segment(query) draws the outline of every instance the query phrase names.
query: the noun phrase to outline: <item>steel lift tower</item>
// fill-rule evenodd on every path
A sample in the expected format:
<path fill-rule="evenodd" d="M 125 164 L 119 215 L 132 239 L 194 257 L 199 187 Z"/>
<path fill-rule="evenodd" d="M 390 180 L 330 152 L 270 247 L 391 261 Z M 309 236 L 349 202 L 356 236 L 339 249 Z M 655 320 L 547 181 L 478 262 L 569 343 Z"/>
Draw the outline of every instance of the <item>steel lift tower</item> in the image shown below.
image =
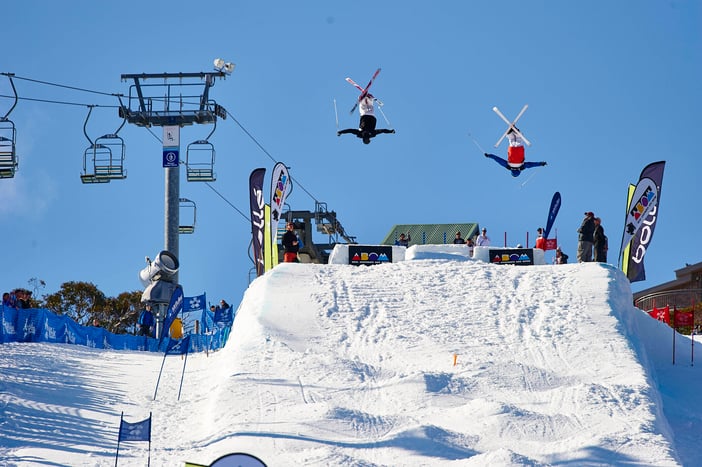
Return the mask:
<path fill-rule="evenodd" d="M 209 98 L 209 93 L 217 78 L 223 78 L 230 73 L 233 67 L 230 63 L 214 72 L 141 74 L 121 74 L 122 81 L 134 81 L 130 87 L 127 105 L 120 105 L 119 116 L 129 123 L 144 127 L 163 126 L 163 165 L 165 172 L 165 209 L 164 226 L 165 250 L 179 258 L 179 245 L 180 169 L 180 128 L 191 124 L 215 124 L 218 117 L 225 119 L 227 114 L 225 109 Z M 197 181 L 213 181 L 214 177 L 211 166 L 205 170 L 210 176 L 199 177 Z M 177 284 L 177 274 L 174 279 Z"/>

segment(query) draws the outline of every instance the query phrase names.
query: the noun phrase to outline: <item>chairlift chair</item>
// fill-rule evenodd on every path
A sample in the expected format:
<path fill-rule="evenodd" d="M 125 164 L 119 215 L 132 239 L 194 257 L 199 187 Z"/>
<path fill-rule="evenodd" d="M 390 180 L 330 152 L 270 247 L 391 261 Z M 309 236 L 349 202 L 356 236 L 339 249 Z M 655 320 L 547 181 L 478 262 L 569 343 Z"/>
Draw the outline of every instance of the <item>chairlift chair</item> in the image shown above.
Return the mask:
<path fill-rule="evenodd" d="M 18 96 L 12 78 L 13 74 L 5 74 L 8 78 L 14 94 L 14 101 L 11 107 L 4 116 L 0 117 L 0 178 L 13 178 L 15 173 L 18 168 L 18 161 L 16 151 L 16 129 L 14 124 L 8 117 L 18 103 Z"/>
<path fill-rule="evenodd" d="M 110 178 L 98 176 L 97 167 L 95 163 L 95 158 L 98 151 L 95 144 L 91 144 L 84 152 L 83 161 L 83 171 L 80 176 L 82 183 L 86 184 L 97 183 L 109 183 Z"/>
<path fill-rule="evenodd" d="M 13 178 L 18 166 L 15 147 L 16 143 L 16 130 L 13 122 L 5 118 L 0 119 L 0 178 Z"/>
<path fill-rule="evenodd" d="M 215 150 L 213 144 L 208 141 L 216 129 L 216 118 L 213 123 L 213 128 L 205 139 L 195 141 L 189 144 L 186 149 L 186 173 L 188 181 L 199 182 L 212 182 L 216 180 L 216 175 L 214 172 Z"/>
<path fill-rule="evenodd" d="M 89 111 L 84 124 L 84 133 L 86 137 L 91 144 L 84 152 L 83 159 L 83 172 L 80 179 L 84 183 L 106 183 L 112 180 L 126 178 L 126 172 L 124 167 L 125 153 L 125 147 L 124 140 L 117 134 L 126 122 L 125 118 L 115 133 L 102 135 L 93 142 L 88 135 L 86 128 L 93 106 L 89 106 Z"/>
<path fill-rule="evenodd" d="M 195 229 L 196 217 L 196 205 L 193 201 L 186 198 L 179 198 L 179 203 L 180 213 L 179 218 L 182 219 L 184 218 L 183 214 L 188 213 L 187 217 L 185 217 L 188 221 L 183 224 L 179 225 L 179 234 L 193 234 Z"/>
<path fill-rule="evenodd" d="M 186 168 L 187 180 L 191 182 L 212 182 L 216 180 L 216 175 L 214 171 L 215 150 L 213 144 L 206 140 L 198 140 L 188 144 L 186 152 Z"/>
<path fill-rule="evenodd" d="M 110 180 L 126 178 L 126 172 L 124 168 L 125 150 L 124 140 L 116 134 L 106 134 L 96 139 L 94 146 L 94 161 L 95 175 L 100 178 L 106 178 Z"/>

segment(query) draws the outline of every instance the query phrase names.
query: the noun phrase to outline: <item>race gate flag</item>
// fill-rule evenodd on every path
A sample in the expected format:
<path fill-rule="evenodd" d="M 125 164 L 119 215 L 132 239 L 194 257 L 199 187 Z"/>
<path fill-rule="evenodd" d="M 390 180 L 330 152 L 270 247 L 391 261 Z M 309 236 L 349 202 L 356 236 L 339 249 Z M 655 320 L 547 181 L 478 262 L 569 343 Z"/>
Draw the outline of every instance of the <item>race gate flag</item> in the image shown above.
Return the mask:
<path fill-rule="evenodd" d="M 645 280 L 645 272 L 643 260 L 652 238 L 660 210 L 660 200 L 665 161 L 660 161 L 648 165 L 642 171 L 639 182 L 634 189 L 629 199 L 622 244 L 620 251 L 620 258 L 623 253 L 622 268 L 630 282 Z"/>
<path fill-rule="evenodd" d="M 670 324 L 670 317 L 669 306 L 662 308 L 653 308 L 653 310 L 649 312 L 649 315 L 656 320 L 665 322 L 666 324 Z"/>
<path fill-rule="evenodd" d="M 138 422 L 132 423 L 124 421 L 123 414 L 122 412 L 119 433 L 119 441 L 150 441 L 151 433 L 151 413 L 148 419 Z"/>
<path fill-rule="evenodd" d="M 182 355 L 188 353 L 190 345 L 190 335 L 180 339 L 170 339 L 165 353 L 168 354 L 178 354 Z"/>
<path fill-rule="evenodd" d="M 561 205 L 561 196 L 559 192 L 555 192 L 552 198 L 551 204 L 549 210 L 546 226 L 543 234 L 545 239 L 548 239 L 549 234 L 552 228 Z M 554 243 L 550 243 L 553 248 L 549 248 L 549 244 L 547 241 L 547 249 L 555 249 Z"/>
<path fill-rule="evenodd" d="M 264 230 L 265 226 L 264 213 L 263 181 L 266 168 L 259 168 L 252 171 L 249 181 L 250 203 L 253 243 L 253 252 L 254 260 L 257 276 L 264 274 L 264 258 L 263 254 L 264 242 Z"/>
<path fill-rule="evenodd" d="M 151 434 L 152 414 L 150 413 L 148 418 L 142 421 L 133 423 L 127 422 L 124 419 L 124 412 L 121 412 L 120 423 L 118 436 L 117 447 L 115 458 L 115 465 L 118 465 L 120 446 L 120 442 L 143 441 L 148 442 L 148 452 L 147 465 L 150 465 Z"/>
<path fill-rule="evenodd" d="M 200 311 L 206 308 L 206 293 L 202 293 L 204 294 L 192 297 L 184 297 L 184 304 L 183 311 L 186 312 L 196 311 Z"/>
<path fill-rule="evenodd" d="M 685 327 L 692 327 L 694 324 L 694 316 L 692 311 L 679 311 L 674 308 L 674 315 L 673 319 L 674 323 L 674 328 Z"/>

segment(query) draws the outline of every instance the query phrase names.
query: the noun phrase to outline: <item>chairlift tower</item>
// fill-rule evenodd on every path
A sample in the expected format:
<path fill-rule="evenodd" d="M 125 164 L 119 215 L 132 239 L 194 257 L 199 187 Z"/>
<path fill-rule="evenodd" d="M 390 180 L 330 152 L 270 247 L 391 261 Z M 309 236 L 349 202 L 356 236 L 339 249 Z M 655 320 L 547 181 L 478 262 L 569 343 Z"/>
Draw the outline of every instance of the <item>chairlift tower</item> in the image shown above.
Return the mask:
<path fill-rule="evenodd" d="M 217 117 L 226 118 L 226 110 L 209 98 L 209 93 L 217 78 L 225 78 L 228 73 L 223 69 L 213 72 L 141 74 L 121 74 L 122 81 L 133 81 L 130 87 L 127 105 L 120 105 L 119 115 L 129 123 L 148 128 L 155 126 L 163 127 L 163 165 L 165 173 L 165 201 L 164 226 L 165 250 L 179 258 L 180 158 L 180 128 L 194 124 L 215 124 Z M 174 282 L 179 282 L 176 275 Z"/>

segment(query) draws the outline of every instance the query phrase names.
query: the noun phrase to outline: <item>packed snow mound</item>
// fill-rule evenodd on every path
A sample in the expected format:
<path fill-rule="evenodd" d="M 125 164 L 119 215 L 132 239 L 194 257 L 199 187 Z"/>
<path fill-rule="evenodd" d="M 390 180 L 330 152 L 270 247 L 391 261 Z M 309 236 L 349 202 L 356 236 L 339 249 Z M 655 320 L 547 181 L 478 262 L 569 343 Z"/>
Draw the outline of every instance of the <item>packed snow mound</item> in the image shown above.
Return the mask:
<path fill-rule="evenodd" d="M 62 345 L 6 345 L 0 360 L 4 410 L 0 425 L 0 456 L 15 466 L 28 459 L 78 466 L 112 465 L 120 412 L 131 422 L 153 414 L 151 465 L 183 465 L 184 461 L 206 464 L 227 453 L 248 452 L 270 465 L 369 466 L 424 465 L 681 465 L 671 440 L 679 434 L 666 418 L 651 366 L 656 360 L 642 339 L 670 335 L 665 328 L 631 305 L 631 291 L 624 275 L 611 266 L 593 263 L 556 266 L 500 266 L 472 260 L 451 260 L 440 253 L 438 259 L 410 260 L 373 266 L 282 264 L 255 280 L 244 294 L 227 346 L 216 354 L 167 357 L 155 402 L 153 396 L 162 356 L 147 353 L 98 351 Z M 120 447 L 120 465 L 143 465 L 148 452 L 144 442 Z M 19 381 L 32 376 L 38 370 L 42 380 L 25 387 Z M 60 422 L 50 423 L 51 431 L 39 427 L 58 415 Z M 72 426 L 93 426 L 93 430 L 74 430 Z"/>

